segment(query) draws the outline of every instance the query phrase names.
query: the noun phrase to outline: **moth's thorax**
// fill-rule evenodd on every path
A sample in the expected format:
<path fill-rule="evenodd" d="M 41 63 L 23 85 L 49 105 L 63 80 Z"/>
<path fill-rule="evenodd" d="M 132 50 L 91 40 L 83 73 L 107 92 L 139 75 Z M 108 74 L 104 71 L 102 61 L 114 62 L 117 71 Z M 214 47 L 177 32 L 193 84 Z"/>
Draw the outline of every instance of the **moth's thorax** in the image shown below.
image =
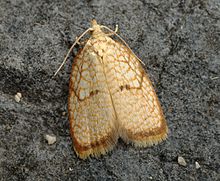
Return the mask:
<path fill-rule="evenodd" d="M 115 42 L 108 36 L 104 34 L 102 35 L 99 34 L 99 37 L 97 33 L 97 36 L 96 37 L 92 36 L 87 42 L 84 48 L 84 51 L 90 54 L 90 53 L 94 53 L 101 57 L 102 57 L 106 54 L 108 54 L 107 51 L 108 53 Z"/>
<path fill-rule="evenodd" d="M 91 36 L 89 40 L 87 42 L 85 47 L 88 48 L 90 48 L 96 52 L 104 52 L 111 47 L 108 45 L 111 45 L 115 42 L 109 36 L 109 35 L 102 31 L 101 26 L 97 24 L 98 23 L 94 20 L 90 23 L 92 23 L 92 27 Z M 100 56 L 102 56 L 101 54 Z"/>

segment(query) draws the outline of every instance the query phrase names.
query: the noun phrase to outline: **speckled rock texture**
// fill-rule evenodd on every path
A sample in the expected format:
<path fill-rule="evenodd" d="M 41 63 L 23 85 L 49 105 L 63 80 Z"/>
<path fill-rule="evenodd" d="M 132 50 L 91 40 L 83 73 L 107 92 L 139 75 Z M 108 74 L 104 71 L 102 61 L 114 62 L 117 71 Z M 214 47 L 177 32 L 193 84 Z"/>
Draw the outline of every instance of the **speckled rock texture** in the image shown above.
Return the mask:
<path fill-rule="evenodd" d="M 183 1 L 171 0 L 165 1 L 125 0 L 121 1 L 101 0 L 64 1 L 52 0 L 0 0 L 0 180 L 117 180 L 185 180 L 214 181 L 220 179 L 220 101 L 220 0 L 187 0 Z M 119 24 L 119 33 L 145 64 L 145 68 L 153 83 L 162 105 L 169 128 L 169 136 L 167 140 L 156 146 L 143 149 L 135 148 L 131 145 L 127 145 L 120 139 L 114 150 L 108 154 L 99 158 L 91 158 L 84 161 L 79 159 L 73 151 L 69 128 L 67 106 L 69 77 L 73 60 L 79 47 L 75 48 L 68 61 L 55 78 L 51 77 L 59 66 L 75 38 L 90 26 L 90 22 L 94 17 L 99 23 L 114 29 L 115 25 Z M 49 146 L 45 138 L 47 134 L 56 136 L 56 142 Z M 186 166 L 178 165 L 178 156 L 185 158 Z M 15 101 L 15 96 L 19 92 L 22 96 L 19 103 Z M 195 162 L 199 162 L 200 168 L 196 169 Z"/>

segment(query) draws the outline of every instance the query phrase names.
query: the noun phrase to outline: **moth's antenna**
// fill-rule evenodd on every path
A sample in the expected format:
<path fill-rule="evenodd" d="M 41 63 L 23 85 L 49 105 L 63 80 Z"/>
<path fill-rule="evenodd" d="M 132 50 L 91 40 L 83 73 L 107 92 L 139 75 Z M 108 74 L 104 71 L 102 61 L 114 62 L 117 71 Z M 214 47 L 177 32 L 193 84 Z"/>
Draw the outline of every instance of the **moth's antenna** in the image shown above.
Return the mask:
<path fill-rule="evenodd" d="M 62 68 L 66 61 L 69 55 L 73 49 L 74 47 L 84 35 L 88 32 L 94 30 L 91 28 L 89 28 L 85 31 L 78 37 L 69 50 L 62 63 L 59 67 L 55 73 L 53 77 L 55 77 L 60 70 Z"/>
<path fill-rule="evenodd" d="M 118 29 L 118 25 L 116 25 L 116 27 L 115 31 L 114 31 L 109 28 L 105 26 L 101 25 L 101 27 L 106 29 L 112 33 L 113 34 L 117 36 L 125 45 L 132 53 L 144 66 L 145 64 L 145 63 L 137 57 L 133 51 L 131 49 L 128 44 L 124 41 L 122 37 L 121 37 L 116 33 Z"/>

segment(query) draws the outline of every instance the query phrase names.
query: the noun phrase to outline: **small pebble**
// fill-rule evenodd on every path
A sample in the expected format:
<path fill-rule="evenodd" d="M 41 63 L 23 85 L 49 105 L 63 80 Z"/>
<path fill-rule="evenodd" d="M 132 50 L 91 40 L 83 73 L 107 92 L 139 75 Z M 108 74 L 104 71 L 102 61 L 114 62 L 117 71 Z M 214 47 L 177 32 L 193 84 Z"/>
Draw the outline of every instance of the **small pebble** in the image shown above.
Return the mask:
<path fill-rule="evenodd" d="M 62 112 L 62 116 L 66 116 L 66 112 Z"/>
<path fill-rule="evenodd" d="M 16 92 L 18 93 L 14 96 L 16 102 L 20 102 L 22 95 L 20 92 Z"/>
<path fill-rule="evenodd" d="M 201 167 L 199 163 L 197 162 L 195 162 L 196 169 L 199 169 Z"/>
<path fill-rule="evenodd" d="M 56 136 L 48 135 L 49 134 L 45 135 L 45 139 L 46 139 L 49 145 L 54 144 L 56 141 Z"/>
<path fill-rule="evenodd" d="M 187 164 L 184 158 L 180 156 L 178 156 L 178 164 L 182 166 L 186 166 Z"/>

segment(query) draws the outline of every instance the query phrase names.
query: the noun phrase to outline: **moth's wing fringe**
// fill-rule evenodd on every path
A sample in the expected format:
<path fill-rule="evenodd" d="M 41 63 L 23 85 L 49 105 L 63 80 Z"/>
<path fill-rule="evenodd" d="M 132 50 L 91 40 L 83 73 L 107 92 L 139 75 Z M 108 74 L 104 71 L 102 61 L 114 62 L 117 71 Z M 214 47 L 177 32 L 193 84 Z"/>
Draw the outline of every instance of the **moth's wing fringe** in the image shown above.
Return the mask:
<path fill-rule="evenodd" d="M 158 135 L 153 136 L 149 136 L 142 140 L 133 140 L 133 145 L 136 147 L 147 147 L 151 146 L 156 145 L 164 140 L 166 140 L 168 133 L 167 135 L 168 131 L 168 129 L 166 126 L 166 131 Z"/>
<path fill-rule="evenodd" d="M 104 146 L 102 143 L 97 142 L 99 146 L 90 148 L 90 149 L 80 152 L 74 147 L 74 143 L 73 142 L 73 147 L 78 157 L 82 159 L 85 159 L 89 157 L 94 157 L 98 158 L 98 157 L 107 153 L 108 152 L 112 151 L 116 144 L 117 144 L 118 138 L 118 134 L 117 132 L 113 132 L 113 134 L 106 140 L 104 141 L 106 142 Z"/>

